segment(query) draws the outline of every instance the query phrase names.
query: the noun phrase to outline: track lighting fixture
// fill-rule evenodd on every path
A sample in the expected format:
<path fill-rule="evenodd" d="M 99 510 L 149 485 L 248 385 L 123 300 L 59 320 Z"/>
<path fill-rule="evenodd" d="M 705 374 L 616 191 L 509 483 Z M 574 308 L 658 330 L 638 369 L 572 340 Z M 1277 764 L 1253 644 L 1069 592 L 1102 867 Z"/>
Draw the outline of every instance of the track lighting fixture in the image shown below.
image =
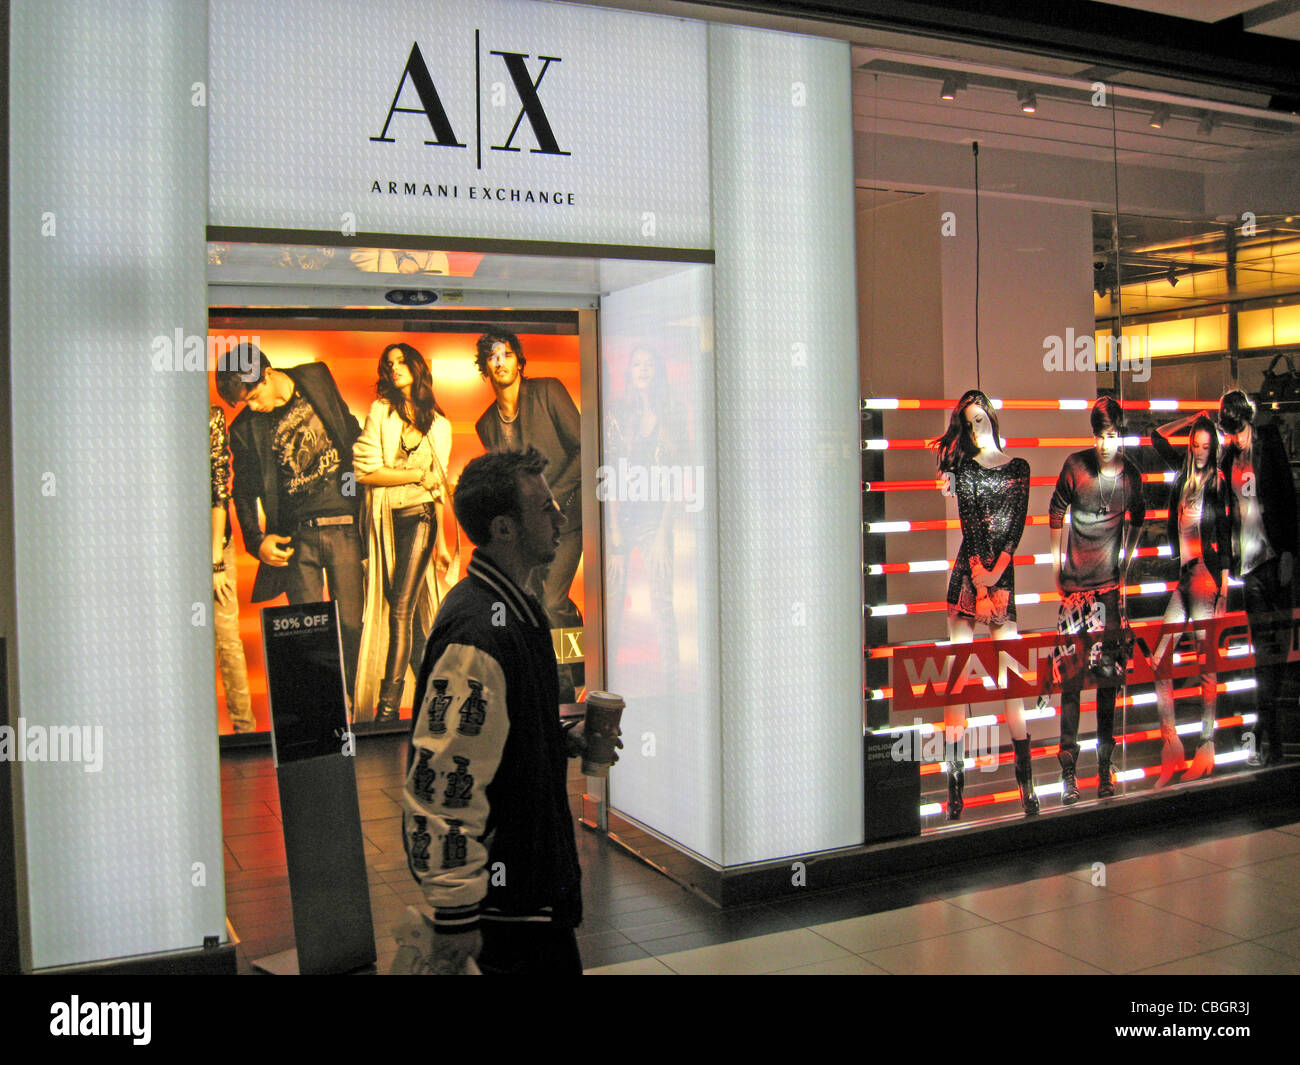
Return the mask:
<path fill-rule="evenodd" d="M 1037 107 L 1036 93 L 1027 86 L 1020 86 L 1017 90 L 1017 98 L 1023 113 L 1030 114 L 1036 113 Z"/>
<path fill-rule="evenodd" d="M 940 100 L 954 100 L 958 92 L 967 88 L 966 80 L 962 75 L 949 74 L 944 77 L 941 89 L 940 96 Z"/>
<path fill-rule="evenodd" d="M 1171 108 L 1166 104 L 1160 104 L 1154 110 L 1151 115 L 1149 122 L 1149 127 L 1160 130 L 1171 115 Z"/>

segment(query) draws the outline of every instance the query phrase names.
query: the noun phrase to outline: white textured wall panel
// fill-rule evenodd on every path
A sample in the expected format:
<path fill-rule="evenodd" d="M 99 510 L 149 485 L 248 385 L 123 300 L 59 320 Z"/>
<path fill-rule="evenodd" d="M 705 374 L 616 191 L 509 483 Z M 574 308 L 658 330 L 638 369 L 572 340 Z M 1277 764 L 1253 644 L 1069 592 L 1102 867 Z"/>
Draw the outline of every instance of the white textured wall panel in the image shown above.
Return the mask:
<path fill-rule="evenodd" d="M 845 43 L 713 24 L 709 29 L 712 189 L 716 257 L 715 280 L 719 606 L 722 713 L 723 847 L 727 866 L 862 842 L 860 471 L 850 70 L 849 48 Z"/>
<path fill-rule="evenodd" d="M 205 373 L 155 371 L 153 339 L 176 331 L 205 338 L 206 108 L 194 105 L 194 84 L 206 81 L 207 5 L 186 0 L 110 4 L 28 0 L 13 5 L 10 56 L 13 463 L 20 711 L 27 727 L 76 726 L 102 730 L 102 769 L 87 773 L 85 762 L 25 762 L 18 768 L 31 964 L 37 968 L 183 948 L 224 933 L 224 890 L 208 556 L 209 516 Z"/>

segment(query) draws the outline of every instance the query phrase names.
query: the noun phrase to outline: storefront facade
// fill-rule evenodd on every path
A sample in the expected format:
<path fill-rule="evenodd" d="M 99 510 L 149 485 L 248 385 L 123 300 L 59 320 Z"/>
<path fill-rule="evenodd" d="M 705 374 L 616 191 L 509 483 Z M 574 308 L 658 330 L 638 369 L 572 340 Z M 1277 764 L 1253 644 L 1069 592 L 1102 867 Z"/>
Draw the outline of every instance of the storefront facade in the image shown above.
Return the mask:
<path fill-rule="evenodd" d="M 904 485 L 934 477 L 931 453 L 900 442 L 938 436 L 955 397 L 976 386 L 1027 411 L 1004 436 L 1034 440 L 1032 514 L 1043 515 L 1057 468 L 1088 432 L 1086 410 L 1022 406 L 1032 400 L 1163 399 L 1146 381 L 1167 383 L 1182 401 L 1216 400 L 1229 385 L 1203 368 L 1228 366 L 1253 391 L 1263 353 L 1241 359 L 1240 315 L 1269 310 L 1268 354 L 1299 342 L 1271 284 L 1247 307 L 1209 290 L 1193 314 L 1192 344 L 1142 368 L 1050 363 L 1044 338 L 1132 332 L 1122 293 L 1143 253 L 1096 248 L 1101 216 L 1169 218 L 1285 218 L 1299 126 L 1250 104 L 1171 102 L 1181 122 L 1211 111 L 1244 139 L 1218 148 L 1203 173 L 1156 161 L 1158 144 L 1122 144 L 1126 117 L 1178 94 L 1126 89 L 1039 72 L 1037 95 L 1095 116 L 1035 145 L 987 116 L 1024 88 L 993 62 L 954 68 L 872 44 L 828 24 L 792 33 L 719 21 L 527 0 L 474 0 L 431 20 L 428 4 L 280 4 L 178 1 L 105 12 L 78 3 L 14 4 L 10 25 L 10 333 L 4 610 L 12 804 L 17 966 L 30 971 L 197 949 L 226 939 L 205 458 L 200 436 L 212 366 L 182 355 L 210 335 L 212 246 L 338 247 L 532 257 L 598 263 L 596 336 L 575 390 L 586 418 L 583 493 L 588 679 L 627 697 L 626 752 L 613 781 L 612 806 L 720 880 L 751 869 L 793 884 L 814 860 L 863 853 L 881 817 L 864 785 L 863 726 L 893 746 L 906 738 L 913 707 L 898 707 L 888 661 L 901 647 L 942 642 L 939 571 L 958 553 L 951 508 L 936 492 Z M 665 359 L 685 426 L 673 452 L 676 572 L 635 631 L 607 626 L 616 505 L 636 500 L 608 426 L 639 348 Z M 1021 568 L 1024 631 L 1052 630 L 1050 571 L 1038 556 Z M 982 102 L 951 130 L 923 113 L 949 75 Z M 935 758 L 917 754 L 927 843 L 944 827 Z M 1145 291 L 1146 334 L 1161 326 L 1160 292 Z M 1215 302 L 1226 303 L 1222 342 L 1204 341 Z M 1214 272 L 1188 252 L 1184 284 Z M 983 179 L 972 174 L 970 140 L 982 141 Z M 671 655 L 662 638 L 664 600 L 673 623 Z M 1279 235 L 1269 261 L 1295 255 Z M 425 282 L 445 298 L 456 284 Z"/>

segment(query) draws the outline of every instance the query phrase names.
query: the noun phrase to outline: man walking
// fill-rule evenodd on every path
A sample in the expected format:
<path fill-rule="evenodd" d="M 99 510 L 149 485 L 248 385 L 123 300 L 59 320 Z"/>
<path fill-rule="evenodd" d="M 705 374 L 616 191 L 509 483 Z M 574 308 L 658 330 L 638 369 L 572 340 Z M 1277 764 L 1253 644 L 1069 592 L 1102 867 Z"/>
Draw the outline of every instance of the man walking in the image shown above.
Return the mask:
<path fill-rule="evenodd" d="M 403 803 L 403 830 L 410 869 L 422 888 L 432 918 L 411 908 L 398 934 L 403 946 L 393 971 L 462 974 L 473 957 L 484 974 L 575 975 L 582 971 L 574 931 L 582 917 L 580 873 L 566 788 L 566 759 L 572 751 L 560 723 L 556 662 L 545 613 L 524 589 L 533 570 L 554 560 L 565 522 L 542 474 L 548 461 L 538 450 L 489 452 L 466 465 L 452 499 L 457 520 L 476 547 L 465 578 L 447 594 L 427 644 L 416 693 L 416 716 Z"/>

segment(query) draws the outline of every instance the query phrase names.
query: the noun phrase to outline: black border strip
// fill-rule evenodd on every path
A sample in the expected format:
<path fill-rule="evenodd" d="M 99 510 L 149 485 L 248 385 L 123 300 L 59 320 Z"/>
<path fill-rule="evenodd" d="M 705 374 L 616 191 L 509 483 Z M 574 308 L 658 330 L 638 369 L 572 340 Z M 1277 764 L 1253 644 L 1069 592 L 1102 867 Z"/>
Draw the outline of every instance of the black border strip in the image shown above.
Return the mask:
<path fill-rule="evenodd" d="M 1300 43 L 1246 30 L 1241 15 L 1210 23 L 1096 2 L 1044 3 L 1040 0 L 941 0 L 694 0 L 700 6 L 744 11 L 772 16 L 828 21 L 840 24 L 1006 48 L 1036 54 L 1086 62 L 1119 70 L 1160 74 L 1200 83 L 1226 86 L 1287 98 L 1274 103 L 1281 111 L 1300 106 Z"/>
<path fill-rule="evenodd" d="M 610 810 L 611 828 L 634 854 L 661 869 L 676 882 L 723 909 L 757 903 L 777 904 L 822 891 L 859 887 L 866 893 L 896 878 L 943 876 L 964 865 L 981 863 L 995 869 L 1001 861 L 1034 853 L 1054 864 L 1072 849 L 1112 862 L 1131 832 L 1147 837 L 1164 827 L 1185 829 L 1198 823 L 1208 825 L 1248 813 L 1286 824 L 1294 819 L 1300 796 L 1300 764 L 1292 760 L 1279 767 L 1231 774 L 1156 793 L 1144 791 L 1106 800 L 1089 800 L 1072 809 L 1053 805 L 1036 818 L 1002 817 L 955 832 L 947 831 L 721 869 L 695 857 L 616 811 Z M 790 867 L 795 860 L 806 864 L 807 886 L 793 886 Z M 1052 772 L 1045 759 L 1036 772 L 1041 783 L 1050 780 Z"/>
<path fill-rule="evenodd" d="M 403 331 L 437 333 L 483 332 L 508 325 L 513 332 L 576 336 L 579 330 L 576 311 L 501 311 L 479 308 L 437 307 L 432 305 L 415 309 L 301 307 L 295 306 L 253 308 L 212 304 L 208 313 L 209 328 L 216 331 L 251 328 L 300 330 L 304 329 L 397 332 Z"/>
<path fill-rule="evenodd" d="M 517 240 L 382 233 L 363 233 L 345 235 L 336 230 L 304 230 L 208 225 L 206 240 L 219 242 L 374 248 L 396 248 L 431 251 L 456 251 L 572 258 L 597 258 L 714 264 L 715 252 L 711 249 L 671 248 L 572 243 L 555 241 Z"/>

